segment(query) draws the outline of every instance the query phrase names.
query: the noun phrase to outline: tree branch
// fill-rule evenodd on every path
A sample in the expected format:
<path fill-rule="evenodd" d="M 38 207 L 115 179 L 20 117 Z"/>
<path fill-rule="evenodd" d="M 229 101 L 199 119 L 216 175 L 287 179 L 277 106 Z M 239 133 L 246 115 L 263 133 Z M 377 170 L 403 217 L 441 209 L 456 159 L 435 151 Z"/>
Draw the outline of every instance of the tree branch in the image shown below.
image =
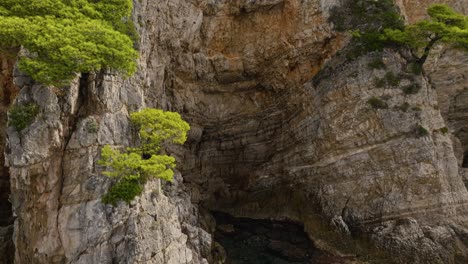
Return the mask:
<path fill-rule="evenodd" d="M 419 58 L 417 59 L 417 63 L 420 63 L 418 64 L 423 65 L 427 59 L 430 53 L 430 51 L 437 42 L 438 41 L 443 38 L 437 35 L 432 38 L 431 39 L 424 49 L 423 55 Z"/>

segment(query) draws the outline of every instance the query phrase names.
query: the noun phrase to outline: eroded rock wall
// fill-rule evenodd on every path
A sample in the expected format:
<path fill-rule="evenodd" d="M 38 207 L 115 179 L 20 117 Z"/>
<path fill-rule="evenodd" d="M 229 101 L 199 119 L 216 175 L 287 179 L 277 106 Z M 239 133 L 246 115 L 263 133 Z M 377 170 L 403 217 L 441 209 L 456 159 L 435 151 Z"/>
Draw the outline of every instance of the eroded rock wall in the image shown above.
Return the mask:
<path fill-rule="evenodd" d="M 425 67 L 432 86 L 436 88 L 438 96 L 439 107 L 449 129 L 453 136 L 452 140 L 454 144 L 455 154 L 458 160 L 461 175 L 468 184 L 468 175 L 466 155 L 468 148 L 468 131 L 467 122 L 468 110 L 466 106 L 468 75 L 468 55 L 464 52 L 452 49 L 446 46 L 441 46 L 434 50 Z M 416 6 L 423 7 L 427 7 L 435 1 L 402 1 L 400 6 L 411 22 L 426 17 L 421 8 L 416 8 Z M 440 1 L 448 4 L 459 12 L 464 14 L 468 14 L 468 1 Z"/>
<path fill-rule="evenodd" d="M 329 219 L 344 221 L 345 229 L 370 228 L 369 233 L 377 233 L 376 240 L 389 247 L 410 248 L 402 261 L 407 261 L 412 255 L 411 264 L 430 260 L 434 263 L 445 263 L 453 261 L 452 255 L 457 249 L 443 247 L 455 245 L 462 239 L 456 236 L 450 225 L 465 218 L 468 194 L 459 174 L 450 136 L 440 131 L 446 126 L 437 107 L 437 94 L 424 77 L 419 76 L 414 80 L 403 80 L 399 87 L 377 88 L 374 84 L 376 78 L 382 78 L 388 72 L 401 73 L 404 65 L 396 54 L 386 52 L 384 56 L 387 66 L 386 70 L 369 70 L 367 65 L 371 62 L 372 57 L 364 57 L 357 61 L 339 66 L 325 79 L 316 84 L 308 83 L 290 93 L 278 93 L 274 107 L 260 112 L 258 116 L 243 116 L 238 120 L 218 125 L 218 130 L 206 132 L 199 145 L 194 159 L 199 158 L 192 172 L 199 171 L 198 178 L 192 180 L 203 184 L 200 193 L 207 195 L 204 204 L 212 209 L 226 211 L 235 215 L 258 218 L 292 219 L 304 223 L 313 238 L 315 221 L 314 216 L 317 212 Z M 417 95 L 405 95 L 401 88 L 415 81 L 423 88 Z M 440 228 L 448 231 L 431 236 L 437 240 L 441 237 L 450 237 L 450 244 L 433 242 L 427 236 L 431 232 Z M 429 232 L 419 232 L 417 236 L 408 238 L 406 233 L 399 233 L 399 228 L 418 229 L 420 224 Z M 388 109 L 373 109 L 367 101 L 373 97 L 378 98 L 388 104 Z M 402 219 L 412 219 L 413 226 L 407 227 Z M 419 128 L 427 129 L 428 135 L 420 135 Z M 420 260 L 415 252 L 419 252 L 428 258 Z"/>
<path fill-rule="evenodd" d="M 19 133 L 12 128 L 8 130 L 9 147 L 7 160 L 11 176 L 13 208 L 18 218 L 15 223 L 16 263 L 142 263 L 203 263 L 210 259 L 211 236 L 198 226 L 205 225 L 198 217 L 198 209 L 190 203 L 188 194 L 183 187 L 164 187 L 164 194 L 154 194 L 148 186 L 148 193 L 131 205 L 112 209 L 101 204 L 100 198 L 108 184 L 95 165 L 101 145 L 128 146 L 132 139 L 128 124 L 128 112 L 145 106 L 153 106 L 181 112 L 192 124 L 191 141 L 197 141 L 207 123 L 214 125 L 222 119 L 246 110 L 255 114 L 256 110 L 249 106 L 257 104 L 255 97 L 261 98 L 259 103 L 267 104 L 274 89 L 285 89 L 289 83 L 296 85 L 309 79 L 319 70 L 322 63 L 338 48 L 340 40 L 330 29 L 321 13 L 321 4 L 315 1 L 263 1 L 256 3 L 248 1 L 227 2 L 199 1 L 137 1 L 135 5 L 135 20 L 141 34 L 139 72 L 132 79 L 123 81 L 118 77 L 107 74 L 78 77 L 72 85 L 60 91 L 33 83 L 24 76 L 17 76 L 16 83 L 22 89 L 15 103 L 34 103 L 39 105 L 40 113 L 33 124 Z M 185 151 L 179 150 L 182 165 Z"/>
<path fill-rule="evenodd" d="M 413 23 L 423 18 L 427 17 L 426 9 L 432 4 L 437 4 L 442 3 L 446 4 L 450 6 L 459 12 L 464 14 L 468 13 L 468 4 L 466 1 L 452 0 L 443 0 L 439 1 L 429 0 L 396 0 L 396 3 L 400 6 L 402 13 L 405 17 L 409 23 Z"/>
<path fill-rule="evenodd" d="M 14 49 L 10 52 L 3 51 L 0 55 L 0 122 L 0 263 L 8 264 L 13 262 L 14 252 L 14 247 L 12 239 L 13 231 L 13 219 L 12 206 L 10 202 L 10 177 L 8 168 L 5 165 L 5 153 L 7 121 L 7 111 L 18 91 L 18 88 L 13 83 L 13 72 L 16 59 L 16 55 Z"/>
<path fill-rule="evenodd" d="M 100 147 L 107 143 L 116 146 L 130 146 L 132 138 L 128 122 L 128 111 L 130 107 L 140 107 L 125 100 L 132 90 L 126 88 L 129 84 L 108 73 L 95 76 L 80 76 L 71 86 L 59 91 L 26 81 L 20 76 L 15 82 L 24 84 L 15 103 L 36 103 L 41 110 L 35 122 L 19 133 L 10 127 L 8 131 L 8 165 L 10 170 L 13 208 L 16 215 L 14 240 L 16 248 L 15 263 L 203 263 L 199 252 L 203 246 L 198 245 L 193 251 L 187 247 L 188 237 L 182 230 L 191 235 L 189 244 L 195 244 L 204 233 L 192 225 L 197 212 L 189 202 L 181 187 L 167 187 L 166 194 L 170 192 L 170 198 L 158 191 L 157 183 L 149 184 L 146 192 L 130 206 L 125 205 L 115 208 L 101 204 L 101 197 L 108 186 L 108 182 L 95 165 Z M 142 95 L 133 93 L 134 99 Z M 172 185 L 177 186 L 178 178 Z"/>
<path fill-rule="evenodd" d="M 141 36 L 139 69 L 135 77 L 125 80 L 111 73 L 78 76 L 68 89 L 58 90 L 33 83 L 24 76 L 17 75 L 15 82 L 22 89 L 15 103 L 37 103 L 41 111 L 33 124 L 20 133 L 8 128 L 7 164 L 10 172 L 13 208 L 16 215 L 15 228 L 16 263 L 214 263 L 223 257 L 210 250 L 217 247 L 212 241 L 213 221 L 207 210 L 220 210 L 237 216 L 296 220 L 303 223 L 310 237 L 314 237 L 316 216 L 339 224 L 342 230 L 360 230 L 391 252 L 405 252 L 394 258 L 405 264 L 409 255 L 412 262 L 452 263 L 465 260 L 468 252 L 463 243 L 467 233 L 464 223 L 468 194 L 460 176 L 451 136 L 441 131 L 447 125 L 441 115 L 436 92 L 426 76 L 410 76 L 398 86 L 376 88 L 375 81 L 390 71 L 396 74 L 402 73 L 406 62 L 395 53 L 371 54 L 352 62 L 346 62 L 336 54 L 346 43 L 346 37 L 334 31 L 327 19 L 329 9 L 341 1 L 295 0 L 236 1 L 188 0 L 154 1 L 135 1 L 134 19 Z M 102 204 L 100 198 L 110 184 L 96 164 L 100 148 L 106 144 L 122 147 L 132 145 L 135 139 L 128 122 L 128 113 L 143 107 L 156 107 L 180 112 L 192 127 L 187 145 L 169 149 L 178 159 L 178 172 L 174 183 L 149 183 L 143 195 L 130 204 L 113 208 Z M 383 56 L 386 70 L 373 70 L 367 66 L 375 56 Z M 405 95 L 401 88 L 414 82 L 422 88 L 417 95 Z M 372 96 L 386 102 L 387 109 L 374 109 L 367 103 Z M 421 126 L 429 133 L 421 134 Z"/>

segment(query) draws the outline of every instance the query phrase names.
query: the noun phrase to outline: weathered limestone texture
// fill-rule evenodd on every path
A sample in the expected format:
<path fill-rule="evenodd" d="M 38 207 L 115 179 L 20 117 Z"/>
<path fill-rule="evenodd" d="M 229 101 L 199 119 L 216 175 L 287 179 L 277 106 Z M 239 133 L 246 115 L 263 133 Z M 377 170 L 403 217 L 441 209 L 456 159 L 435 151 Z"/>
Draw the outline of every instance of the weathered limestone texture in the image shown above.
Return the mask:
<path fill-rule="evenodd" d="M 396 2 L 400 7 L 403 14 L 409 23 L 413 23 L 427 16 L 426 11 L 425 13 L 427 7 L 432 4 L 439 3 L 444 3 L 450 6 L 460 12 L 464 14 L 468 14 L 468 4 L 466 1 L 454 0 L 443 0 L 439 1 L 429 0 L 396 0 Z"/>
<path fill-rule="evenodd" d="M 364 56 L 350 63 L 336 53 L 346 45 L 347 37 L 334 31 L 327 19 L 331 8 L 342 1 L 296 0 L 177 0 L 161 1 L 135 0 L 134 20 L 141 37 L 139 71 L 127 81 L 112 73 L 83 74 L 63 90 L 41 86 L 16 71 L 14 83 L 22 89 L 14 102 L 38 104 L 40 112 L 33 124 L 19 133 L 11 127 L 7 129 L 6 165 L 9 170 L 13 211 L 16 217 L 14 225 L 15 263 L 139 263 L 176 264 L 223 263 L 222 249 L 212 239 L 215 223 L 208 210 L 223 211 L 239 217 L 286 219 L 302 222 L 311 239 L 315 237 L 317 216 L 349 236 L 366 236 L 401 263 L 468 263 L 467 191 L 462 176 L 468 174 L 460 168 L 468 138 L 465 119 L 466 101 L 461 86 L 466 79 L 466 70 L 451 71 L 467 59 L 451 60 L 453 50 L 433 62 L 429 76 L 406 75 L 398 85 L 376 88 L 375 81 L 388 73 L 403 74 L 406 62 L 396 53 L 390 51 Z M 167 149 L 178 159 L 178 171 L 173 183 L 149 182 L 143 194 L 129 205 L 121 204 L 115 208 L 101 204 L 101 198 L 110 183 L 96 164 L 103 144 L 124 147 L 134 144 L 135 138 L 128 120 L 128 113 L 145 107 L 155 107 L 180 112 L 192 127 L 186 146 Z M 449 96 L 442 100 L 448 71 L 458 78 Z M 385 69 L 372 69 L 367 66 L 376 57 L 383 57 Z M 407 95 L 401 89 L 411 83 L 422 87 L 417 94 Z M 410 21 L 421 14 L 414 13 L 409 1 L 399 1 L 407 6 L 404 12 Z M 368 103 L 371 98 L 381 100 L 387 107 L 376 109 Z M 334 246 L 326 241 L 315 241 L 328 249 Z M 458 9 L 465 2 L 455 1 Z"/>
<path fill-rule="evenodd" d="M 101 204 L 100 198 L 108 186 L 106 179 L 99 174 L 101 169 L 95 166 L 100 147 L 106 144 L 125 147 L 133 142 L 127 119 L 128 112 L 146 106 L 153 106 L 182 112 L 192 124 L 191 140 L 195 143 L 200 137 L 206 122 L 210 124 L 244 109 L 255 112 L 256 96 L 262 102 L 271 89 L 284 89 L 289 85 L 296 85 L 309 79 L 319 70 L 324 60 L 332 55 L 341 41 L 330 29 L 321 13 L 320 2 L 282 1 L 221 1 L 136 1 L 135 20 L 141 34 L 139 72 L 130 80 L 122 81 L 119 77 L 108 74 L 78 77 L 70 87 L 58 91 L 34 83 L 23 76 L 16 76 L 16 84 L 22 88 L 16 103 L 37 103 L 41 110 L 35 122 L 20 133 L 9 127 L 7 161 L 10 170 L 13 208 L 16 215 L 14 240 L 17 250 L 15 263 L 143 263 L 204 263 L 211 258 L 211 235 L 199 227 L 210 229 L 210 218 L 205 222 L 198 217 L 198 209 L 190 203 L 188 194 L 180 184 L 176 191 L 167 191 L 173 187 L 164 187 L 162 193 L 154 195 L 148 187 L 148 194 L 136 201 L 131 207 L 122 206 L 114 210 Z M 175 150 L 181 153 L 179 164 L 185 163 L 184 150 Z"/>
<path fill-rule="evenodd" d="M 453 141 L 455 145 L 455 154 L 458 158 L 460 167 L 462 166 L 464 153 L 468 150 L 468 125 L 467 121 L 468 111 L 466 102 L 467 98 L 468 68 L 468 55 L 464 52 L 455 50 L 445 47 L 439 47 L 431 56 L 425 67 L 432 86 L 436 88 L 438 95 L 439 107 L 449 129 L 454 136 Z M 436 1 L 398 1 L 401 9 L 406 15 L 409 21 L 412 22 L 426 17 L 423 9 Z M 468 14 L 468 1 L 446 0 L 448 1 L 439 1 L 446 3 L 465 15 Z"/>
<path fill-rule="evenodd" d="M 5 164 L 5 145 L 7 121 L 7 112 L 12 100 L 16 95 L 19 89 L 12 83 L 14 64 L 15 66 L 15 51 L 11 51 L 10 55 L 6 52 L 0 55 L 0 139 L 0 264 L 11 264 L 14 256 L 14 247 L 12 239 L 13 229 L 13 217 L 10 199 L 10 190 L 9 171 Z"/>
<path fill-rule="evenodd" d="M 162 193 L 153 192 L 155 186 L 148 186 L 146 193 L 130 206 L 122 205 L 114 209 L 101 203 L 100 198 L 108 186 L 107 181 L 95 164 L 100 146 L 107 144 L 127 147 L 132 139 L 128 122 L 127 102 L 120 100 L 123 96 L 120 90 L 131 91 L 118 77 L 104 74 L 96 76 L 83 76 L 63 91 L 54 91 L 50 88 L 18 80 L 23 86 L 15 103 L 36 103 L 42 111 L 31 126 L 19 133 L 10 127 L 8 131 L 8 164 L 11 176 L 13 210 L 18 217 L 15 224 L 16 263 L 205 263 L 199 253 L 201 245 L 192 251 L 187 245 L 187 235 L 182 232 L 192 235 L 190 243 L 195 244 L 204 233 L 191 225 L 196 213 L 182 187 L 178 188 L 180 193 L 171 191 L 171 186 L 167 186 L 170 199 Z M 138 94 L 124 94 L 136 98 Z M 178 178 L 172 185 L 177 186 Z"/>

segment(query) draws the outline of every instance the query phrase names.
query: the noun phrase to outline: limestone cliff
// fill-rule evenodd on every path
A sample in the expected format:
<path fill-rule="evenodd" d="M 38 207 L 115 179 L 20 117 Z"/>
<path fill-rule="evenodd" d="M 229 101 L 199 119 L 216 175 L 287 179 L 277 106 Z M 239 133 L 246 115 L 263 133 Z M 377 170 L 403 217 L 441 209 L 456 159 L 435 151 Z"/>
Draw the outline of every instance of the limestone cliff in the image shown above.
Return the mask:
<path fill-rule="evenodd" d="M 368 239 L 398 263 L 466 263 L 468 259 L 468 193 L 463 181 L 463 153 L 468 150 L 468 136 L 466 128 L 466 57 L 442 48 L 427 66 L 428 75 L 406 75 L 399 84 L 378 88 L 374 81 L 390 72 L 404 75 L 406 61 L 394 52 L 373 53 L 348 62 L 339 51 L 347 45 L 347 36 L 335 31 L 328 19 L 330 10 L 342 1 L 296 0 L 180 0 L 160 1 L 142 0 L 134 2 L 133 18 L 140 34 L 138 72 L 128 80 L 108 72 L 79 75 L 69 87 L 58 89 L 37 84 L 13 69 L 12 59 L 0 58 L 6 70 L 0 77 L 3 93 L 14 94 L 20 88 L 15 103 L 36 103 L 41 110 L 34 123 L 21 132 L 3 125 L 7 135 L 5 170 L 0 182 L 9 176 L 14 225 L 15 263 L 222 263 L 223 254 L 212 238 L 216 224 L 210 211 L 223 211 L 235 216 L 300 222 L 316 245 L 337 255 L 363 253 L 351 248 L 344 248 L 320 233 L 322 228 L 340 230 L 344 238 Z M 110 206 L 101 204 L 101 197 L 110 184 L 96 164 L 102 145 L 129 146 L 136 140 L 128 120 L 128 113 L 144 107 L 155 107 L 180 112 L 192 127 L 188 142 L 182 147 L 173 147 L 167 150 L 177 157 L 179 167 L 173 183 L 149 182 L 143 195 L 129 205 Z M 413 8 L 414 1 L 397 1 L 410 22 L 422 15 Z M 367 66 L 375 57 L 382 57 L 386 69 L 372 69 Z M 417 94 L 405 94 L 401 88 L 414 83 L 421 87 Z M 383 101 L 387 107 L 375 110 L 368 102 L 372 97 Z M 461 12 L 467 11 L 466 1 L 450 1 Z M 2 114 L 12 102 L 4 100 Z"/>
<path fill-rule="evenodd" d="M 13 70 L 15 62 L 15 56 L 10 56 L 2 54 L 0 57 L 1 72 L 0 73 L 0 96 L 1 100 L 0 109 L 0 125 L 1 129 L 0 138 L 0 163 L 1 167 L 0 176 L 0 259 L 6 263 L 10 263 L 13 262 L 14 247 L 12 239 L 13 233 L 13 221 L 12 206 L 9 199 L 10 193 L 10 177 L 8 167 L 5 166 L 5 145 L 7 121 L 7 114 L 8 108 L 18 92 L 18 88 L 13 83 Z"/>

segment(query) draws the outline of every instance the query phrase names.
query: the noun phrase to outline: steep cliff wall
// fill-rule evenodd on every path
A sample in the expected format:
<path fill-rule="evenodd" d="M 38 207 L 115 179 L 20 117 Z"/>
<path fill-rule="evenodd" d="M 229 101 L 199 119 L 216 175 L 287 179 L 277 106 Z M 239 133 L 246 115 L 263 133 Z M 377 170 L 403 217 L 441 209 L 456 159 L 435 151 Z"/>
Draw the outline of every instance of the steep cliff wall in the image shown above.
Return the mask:
<path fill-rule="evenodd" d="M 15 51 L 5 52 L 0 53 L 0 97 L 1 101 L 0 106 L 0 169 L 0 259 L 6 263 L 9 263 L 13 261 L 14 251 L 14 247 L 12 239 L 13 229 L 13 219 L 12 206 L 10 202 L 10 177 L 8 168 L 5 165 L 5 145 L 7 122 L 7 114 L 8 108 L 11 104 L 19 89 L 13 84 L 13 72 L 16 59 Z"/>
<path fill-rule="evenodd" d="M 468 70 L 468 55 L 463 52 L 451 49 L 448 47 L 440 47 L 432 53 L 433 55 L 426 64 L 426 70 L 432 86 L 437 89 L 439 106 L 442 114 L 453 136 L 452 140 L 454 144 L 455 154 L 458 160 L 461 174 L 466 182 L 468 182 L 468 174 L 466 169 L 467 163 L 464 165 L 465 154 L 468 149 L 468 129 L 466 119 L 468 115 L 468 110 L 466 107 L 467 86 L 468 78 L 467 74 Z M 411 22 L 423 18 L 425 14 L 422 13 L 422 9 L 416 7 L 426 7 L 434 1 L 403 1 L 400 4 L 403 11 Z M 452 1 L 442 1 L 453 7 L 458 11 L 464 14 L 468 14 L 468 2 L 464 1 Z"/>
<path fill-rule="evenodd" d="M 10 173 L 13 209 L 16 216 L 14 237 L 17 263 L 214 263 L 222 259 L 212 238 L 215 224 L 208 211 L 215 210 L 252 218 L 289 219 L 303 223 L 309 235 L 325 248 L 334 247 L 330 241 L 318 241 L 317 219 L 333 223 L 350 236 L 366 236 L 390 252 L 398 252 L 393 258 L 402 263 L 463 263 L 467 256 L 465 223 L 468 195 L 461 176 L 450 134 L 443 133 L 446 104 L 438 104 L 437 73 L 431 74 L 432 82 L 425 76 L 406 76 L 399 85 L 376 88 L 375 80 L 390 72 L 404 74 L 405 61 L 395 53 L 371 54 L 349 63 L 336 53 L 346 44 L 346 37 L 334 31 L 327 18 L 330 8 L 340 1 L 296 0 L 233 1 L 187 0 L 155 1 L 135 1 L 134 19 L 141 36 L 139 69 L 135 77 L 125 80 L 110 73 L 78 76 L 69 87 L 59 90 L 35 84 L 25 76 L 15 75 L 15 83 L 22 89 L 15 103 L 36 103 L 40 109 L 39 115 L 31 126 L 19 133 L 12 128 L 8 129 L 7 165 Z M 109 183 L 95 164 L 102 145 L 129 146 L 135 140 L 128 122 L 128 113 L 143 107 L 156 107 L 180 112 L 192 127 L 187 145 L 169 149 L 178 159 L 178 172 L 173 183 L 150 182 L 143 195 L 129 205 L 122 204 L 115 208 L 103 205 L 99 200 Z M 415 82 L 422 88 L 416 95 L 406 95 L 400 88 Z M 369 69 L 368 64 L 375 58 L 384 57 L 385 69 Z M 374 97 L 386 102 L 387 109 L 374 109 L 367 101 Z M 413 8 L 406 6 L 405 14 L 411 19 Z"/>
<path fill-rule="evenodd" d="M 402 13 L 405 17 L 409 23 L 413 23 L 427 16 L 426 12 L 426 8 L 435 3 L 444 3 L 450 6 L 459 12 L 464 14 L 468 13 L 468 4 L 466 1 L 450 0 L 435 1 L 431 0 L 396 0 L 395 2 L 400 6 Z"/>
<path fill-rule="evenodd" d="M 80 76 L 71 86 L 59 91 L 32 83 L 20 76 L 16 77 L 16 83 L 21 83 L 22 89 L 15 103 L 36 103 L 41 110 L 35 122 L 19 133 L 10 127 L 8 131 L 8 165 L 10 169 L 13 208 L 16 215 L 14 240 L 16 248 L 15 263 L 200 263 L 201 258 L 198 253 L 203 247 L 199 245 L 192 252 L 187 246 L 187 236 L 181 230 L 190 230 L 190 244 L 198 243 L 197 237 L 204 235 L 203 231 L 191 226 L 196 209 L 192 207 L 181 186 L 177 187 L 177 181 L 164 192 L 170 194 L 170 199 L 158 191 L 157 183 L 152 183 L 143 196 L 130 206 L 122 206 L 114 209 L 101 203 L 100 198 L 108 185 L 95 164 L 100 146 L 107 144 L 121 146 L 130 145 L 131 136 L 127 118 L 129 109 L 139 107 L 126 99 L 132 96 L 136 98 L 143 96 L 128 89 L 129 82 L 122 82 L 118 77 L 105 74 L 98 76 Z"/>

